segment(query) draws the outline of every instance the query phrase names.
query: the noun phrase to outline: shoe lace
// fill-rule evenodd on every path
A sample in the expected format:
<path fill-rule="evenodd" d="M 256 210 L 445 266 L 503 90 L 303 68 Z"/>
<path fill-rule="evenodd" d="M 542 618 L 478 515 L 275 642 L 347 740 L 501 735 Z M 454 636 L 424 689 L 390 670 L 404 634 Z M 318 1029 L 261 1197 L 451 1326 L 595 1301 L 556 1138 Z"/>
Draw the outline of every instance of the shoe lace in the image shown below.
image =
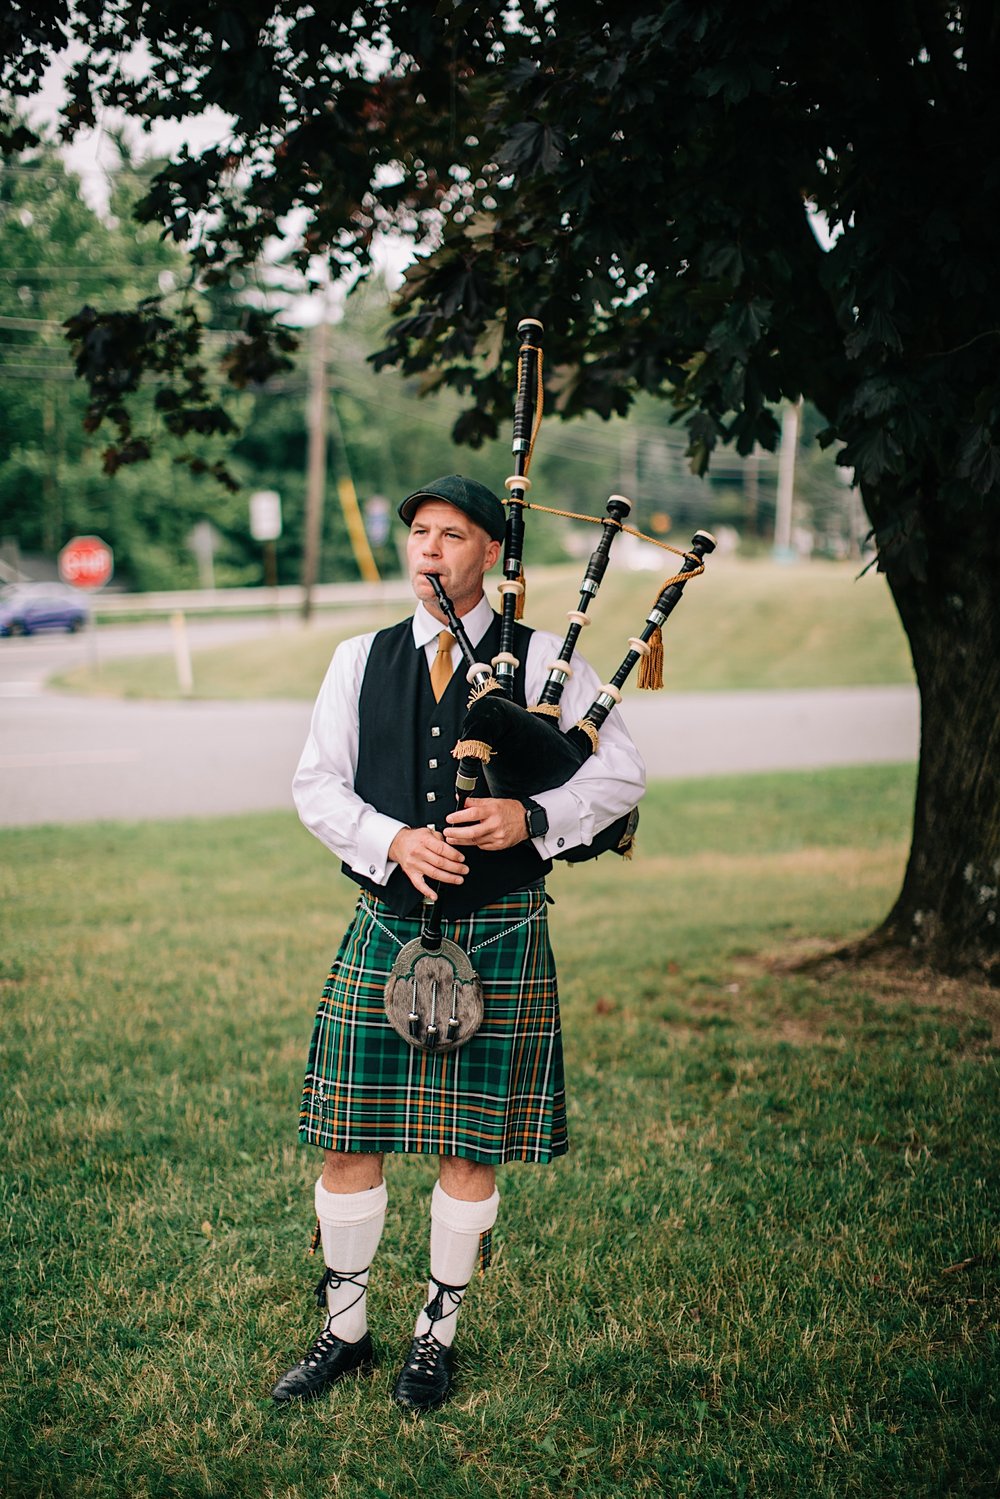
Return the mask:
<path fill-rule="evenodd" d="M 301 1364 L 314 1366 L 324 1359 L 342 1340 L 334 1331 L 332 1325 L 334 1319 L 350 1309 L 363 1299 L 367 1290 L 367 1281 L 359 1278 L 367 1275 L 367 1270 L 352 1272 L 339 1272 L 327 1267 L 317 1283 L 314 1293 L 320 1309 L 327 1309 L 326 1291 L 328 1286 L 336 1291 L 342 1284 L 350 1284 L 358 1288 L 359 1295 L 345 1307 L 332 1314 L 328 1312 L 326 1324 L 303 1359 Z"/>
<path fill-rule="evenodd" d="M 327 1267 L 317 1283 L 314 1292 L 317 1304 L 321 1310 L 327 1307 L 326 1291 L 328 1287 L 336 1291 L 342 1284 L 350 1284 L 358 1289 L 359 1295 L 345 1307 L 339 1309 L 335 1315 L 339 1315 L 343 1312 L 349 1310 L 365 1297 L 367 1290 L 367 1279 L 359 1279 L 368 1275 L 367 1268 L 354 1272 L 339 1272 Z"/>
<path fill-rule="evenodd" d="M 432 1332 L 429 1330 L 423 1334 L 414 1338 L 406 1365 L 408 1370 L 418 1375 L 429 1376 L 436 1373 L 444 1348 L 434 1337 Z"/>
<path fill-rule="evenodd" d="M 437 1289 L 432 1299 L 424 1309 L 424 1314 L 432 1324 L 451 1316 L 461 1305 L 467 1286 L 451 1286 L 436 1280 L 432 1275 L 431 1280 Z M 445 1307 L 445 1297 L 452 1303 Z"/>
<path fill-rule="evenodd" d="M 331 1323 L 332 1319 L 328 1318 L 327 1323 L 310 1348 L 302 1361 L 302 1365 L 315 1366 L 327 1357 L 337 1344 L 343 1341 L 331 1330 Z"/>

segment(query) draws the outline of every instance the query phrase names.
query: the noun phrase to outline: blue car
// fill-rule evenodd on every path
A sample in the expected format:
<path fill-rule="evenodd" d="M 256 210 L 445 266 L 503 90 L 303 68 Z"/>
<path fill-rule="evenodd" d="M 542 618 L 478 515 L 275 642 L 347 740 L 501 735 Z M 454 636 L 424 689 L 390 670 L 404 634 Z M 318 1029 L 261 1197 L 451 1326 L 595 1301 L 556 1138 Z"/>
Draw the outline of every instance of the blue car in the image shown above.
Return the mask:
<path fill-rule="evenodd" d="M 28 635 L 45 630 L 58 630 L 73 633 L 85 625 L 89 617 L 89 603 L 75 590 L 57 583 L 32 583 L 28 584 L 13 584 L 0 590 L 0 636 Z"/>

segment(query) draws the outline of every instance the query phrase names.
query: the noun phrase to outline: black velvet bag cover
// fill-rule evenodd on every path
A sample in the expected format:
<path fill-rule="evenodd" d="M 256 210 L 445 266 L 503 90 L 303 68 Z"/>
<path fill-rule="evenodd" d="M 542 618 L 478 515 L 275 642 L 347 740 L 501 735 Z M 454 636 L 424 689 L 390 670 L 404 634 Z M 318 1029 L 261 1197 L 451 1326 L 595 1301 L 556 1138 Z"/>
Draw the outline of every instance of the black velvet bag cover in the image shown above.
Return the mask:
<path fill-rule="evenodd" d="M 483 771 L 491 796 L 527 798 L 565 784 L 593 752 L 591 741 L 583 731 L 575 727 L 564 733 L 551 716 L 530 712 L 495 690 L 474 701 L 468 709 L 460 733 L 460 741 L 488 744 L 492 753 Z M 639 813 L 633 809 L 594 837 L 593 843 L 567 850 L 555 857 L 567 862 L 584 862 L 608 851 L 629 852 Z"/>

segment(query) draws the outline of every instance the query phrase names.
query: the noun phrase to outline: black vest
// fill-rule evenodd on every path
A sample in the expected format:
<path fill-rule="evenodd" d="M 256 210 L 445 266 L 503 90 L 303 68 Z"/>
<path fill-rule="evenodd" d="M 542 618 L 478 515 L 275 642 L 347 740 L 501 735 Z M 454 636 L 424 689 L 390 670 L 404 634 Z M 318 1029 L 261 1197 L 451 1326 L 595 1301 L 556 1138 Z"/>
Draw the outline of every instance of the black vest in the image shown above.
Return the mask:
<path fill-rule="evenodd" d="M 455 761 L 450 753 L 459 738 L 469 691 L 462 666 L 454 673 L 439 703 L 434 700 L 424 649 L 415 648 L 410 618 L 376 634 L 367 662 L 359 699 L 359 747 L 354 789 L 359 796 L 382 813 L 414 828 L 431 824 L 442 829 L 446 815 L 455 810 Z M 447 918 L 462 916 L 544 877 L 552 863 L 541 859 L 528 840 L 509 849 L 489 852 L 470 847 L 463 849 L 470 870 L 461 886 L 441 885 L 439 897 L 440 912 Z M 422 898 L 399 867 L 383 887 L 343 865 L 344 872 L 403 917 L 418 914 Z M 522 662 L 515 675 L 514 700 L 525 706 L 524 666 L 531 630 L 516 624 L 513 652 Z M 500 619 L 497 613 L 476 651 L 479 658 L 487 662 L 499 651 Z M 473 795 L 490 795 L 481 776 Z"/>

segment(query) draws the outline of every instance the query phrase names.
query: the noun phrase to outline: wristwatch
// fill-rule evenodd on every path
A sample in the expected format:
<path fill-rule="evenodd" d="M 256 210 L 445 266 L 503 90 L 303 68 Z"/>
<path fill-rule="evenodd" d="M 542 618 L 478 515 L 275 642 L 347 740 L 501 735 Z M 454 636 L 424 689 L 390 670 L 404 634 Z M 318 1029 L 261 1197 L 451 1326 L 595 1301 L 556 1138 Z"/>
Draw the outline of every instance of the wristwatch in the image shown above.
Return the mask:
<path fill-rule="evenodd" d="M 547 814 L 544 808 L 536 802 L 526 798 L 523 803 L 526 815 L 527 833 L 529 840 L 542 837 L 549 831 L 549 823 Z"/>

